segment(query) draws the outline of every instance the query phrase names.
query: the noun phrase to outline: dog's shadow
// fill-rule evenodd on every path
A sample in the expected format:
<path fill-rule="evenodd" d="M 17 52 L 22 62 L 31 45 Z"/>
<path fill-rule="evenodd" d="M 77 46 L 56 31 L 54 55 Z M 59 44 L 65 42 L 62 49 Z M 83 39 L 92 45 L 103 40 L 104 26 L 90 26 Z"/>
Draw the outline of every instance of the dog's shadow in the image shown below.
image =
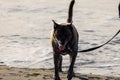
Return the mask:
<path fill-rule="evenodd" d="M 84 77 L 79 74 L 75 74 L 75 76 L 73 77 L 79 78 L 81 80 L 90 80 L 88 78 Z"/>
<path fill-rule="evenodd" d="M 81 78 L 83 77 L 79 78 L 81 80 L 89 80 L 86 78 Z"/>

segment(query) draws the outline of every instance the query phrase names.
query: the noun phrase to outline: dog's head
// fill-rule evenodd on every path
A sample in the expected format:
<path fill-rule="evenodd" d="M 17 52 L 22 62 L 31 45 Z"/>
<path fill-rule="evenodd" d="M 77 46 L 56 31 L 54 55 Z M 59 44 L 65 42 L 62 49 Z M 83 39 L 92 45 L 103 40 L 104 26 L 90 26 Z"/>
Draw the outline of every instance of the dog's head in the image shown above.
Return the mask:
<path fill-rule="evenodd" d="M 67 46 L 67 45 L 72 38 L 73 34 L 72 30 L 73 32 L 73 28 L 71 23 L 64 24 L 60 24 L 56 23 L 53 19 L 54 26 L 54 30 L 53 35 L 58 45 L 58 47 L 59 51 L 63 51 Z"/>

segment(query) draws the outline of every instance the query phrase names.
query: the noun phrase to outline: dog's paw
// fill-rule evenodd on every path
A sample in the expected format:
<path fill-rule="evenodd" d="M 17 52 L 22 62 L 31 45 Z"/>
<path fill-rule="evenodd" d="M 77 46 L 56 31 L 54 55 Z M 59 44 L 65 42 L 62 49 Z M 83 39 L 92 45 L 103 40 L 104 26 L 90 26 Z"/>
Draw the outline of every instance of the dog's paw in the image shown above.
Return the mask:
<path fill-rule="evenodd" d="M 53 80 L 61 80 L 60 77 L 55 77 L 55 79 Z"/>
<path fill-rule="evenodd" d="M 74 72 L 68 73 L 68 77 L 67 75 L 68 80 L 69 80 L 73 79 L 71 78 L 75 76 Z"/>

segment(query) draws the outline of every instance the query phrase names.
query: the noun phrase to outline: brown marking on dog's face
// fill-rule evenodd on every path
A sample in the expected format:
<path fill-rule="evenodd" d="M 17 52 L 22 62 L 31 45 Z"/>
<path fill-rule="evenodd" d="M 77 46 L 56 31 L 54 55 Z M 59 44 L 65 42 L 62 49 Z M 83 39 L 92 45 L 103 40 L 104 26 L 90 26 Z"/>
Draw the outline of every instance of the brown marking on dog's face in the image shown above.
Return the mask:
<path fill-rule="evenodd" d="M 68 44 L 68 43 L 72 38 L 73 33 L 72 32 L 72 24 L 58 24 L 54 22 L 54 34 L 53 35 L 58 44 L 58 49 L 61 51 L 65 49 L 67 44 Z"/>

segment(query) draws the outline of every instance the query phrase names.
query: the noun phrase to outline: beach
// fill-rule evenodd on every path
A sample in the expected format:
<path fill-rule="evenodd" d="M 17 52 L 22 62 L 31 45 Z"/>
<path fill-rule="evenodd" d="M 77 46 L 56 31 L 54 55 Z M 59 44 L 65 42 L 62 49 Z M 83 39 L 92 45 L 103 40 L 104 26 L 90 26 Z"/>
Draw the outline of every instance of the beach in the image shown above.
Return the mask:
<path fill-rule="evenodd" d="M 51 45 L 51 39 L 50 41 L 51 32 L 53 28 L 53 24 L 52 20 L 54 20 L 58 23 L 62 23 L 66 22 L 68 10 L 68 7 L 71 0 L 35 0 L 0 0 L 0 65 L 6 65 L 4 66 L 0 66 L 0 76 L 1 80 L 30 80 L 28 79 L 34 80 L 38 79 L 40 80 L 44 79 L 44 77 L 49 80 L 53 80 L 53 70 L 54 66 L 53 61 L 53 53 Z M 79 50 L 82 50 L 98 46 L 104 43 L 114 36 L 119 29 L 120 31 L 120 19 L 118 15 L 118 6 L 119 0 L 76 0 L 74 7 L 73 14 L 73 23 L 75 26 L 79 34 L 79 40 L 78 44 Z M 105 80 L 106 78 L 110 78 L 107 80 L 112 80 L 112 78 L 118 80 L 117 77 L 120 77 L 120 34 L 119 34 L 109 43 L 101 48 L 98 49 L 94 51 L 83 53 L 78 53 L 76 60 L 74 69 L 75 73 L 78 73 L 77 77 L 72 80 L 77 79 L 82 76 L 87 79 L 93 77 L 91 80 L 96 80 L 100 78 L 101 80 Z M 64 56 L 63 57 L 63 65 L 62 67 L 64 72 L 68 71 L 69 65 L 70 65 L 69 60 L 70 60 L 68 55 Z M 66 78 L 66 72 L 65 74 L 61 74 L 62 78 Z M 102 77 L 104 76 L 110 76 L 108 77 Z"/>
<path fill-rule="evenodd" d="M 4 66 L 0 66 L 0 80 L 52 80 L 54 79 L 53 74 L 54 76 L 54 70 L 52 69 L 34 69 L 20 68 L 10 67 Z M 110 77 L 110 76 L 108 77 L 106 76 L 92 75 L 92 73 L 90 74 L 76 74 L 75 78 L 74 76 L 72 80 L 120 80 L 120 77 Z M 61 72 L 60 74 L 61 80 L 67 80 L 66 76 L 67 76 L 66 72 Z"/>

